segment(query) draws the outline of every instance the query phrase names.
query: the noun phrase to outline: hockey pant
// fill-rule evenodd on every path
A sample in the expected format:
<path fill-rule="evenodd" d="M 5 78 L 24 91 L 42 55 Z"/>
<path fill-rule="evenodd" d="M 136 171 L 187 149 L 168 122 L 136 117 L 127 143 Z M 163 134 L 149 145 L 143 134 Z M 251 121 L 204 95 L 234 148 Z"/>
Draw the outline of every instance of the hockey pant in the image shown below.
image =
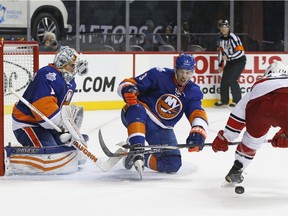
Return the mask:
<path fill-rule="evenodd" d="M 60 133 L 55 130 L 42 128 L 43 127 L 26 127 L 24 128 L 18 129 L 14 131 L 14 134 L 17 140 L 20 144 L 24 146 L 37 147 L 41 147 L 54 146 L 63 145 L 59 137 Z M 87 135 L 83 135 L 83 136 L 86 142 L 88 140 L 88 136 Z"/>
<path fill-rule="evenodd" d="M 263 144 L 267 138 L 267 134 L 271 127 L 279 127 L 287 131 L 288 131 L 287 119 L 288 117 L 288 106 L 287 102 L 288 98 L 288 90 L 283 88 L 272 92 L 260 97 L 250 101 L 246 107 L 246 131 L 243 136 L 242 142 L 237 147 L 235 156 L 235 160 L 239 160 L 243 165 L 242 171 L 249 165 L 254 158 L 257 151 Z"/>

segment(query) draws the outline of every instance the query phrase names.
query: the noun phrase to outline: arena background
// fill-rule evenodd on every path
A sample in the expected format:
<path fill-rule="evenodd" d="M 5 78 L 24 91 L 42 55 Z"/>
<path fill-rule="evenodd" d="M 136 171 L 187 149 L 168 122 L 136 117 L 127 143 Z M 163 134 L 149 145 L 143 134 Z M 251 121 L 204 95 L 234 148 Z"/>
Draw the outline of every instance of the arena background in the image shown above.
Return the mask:
<path fill-rule="evenodd" d="M 157 52 L 141 53 L 116 53 L 81 53 L 79 58 L 88 60 L 89 70 L 88 74 L 82 77 L 76 75 L 77 90 L 73 99 L 76 104 L 81 105 L 87 110 L 112 109 L 120 109 L 124 104 L 121 98 L 117 94 L 117 88 L 119 84 L 123 79 L 138 75 L 153 67 L 164 67 L 173 68 L 178 53 L 161 53 Z M 219 99 L 220 83 L 222 74 L 217 71 L 217 53 L 192 53 L 196 59 L 197 65 L 195 73 L 191 80 L 198 84 L 204 94 L 203 106 L 208 107 L 213 106 L 214 102 Z M 247 53 L 247 63 L 245 69 L 241 75 L 239 81 L 243 95 L 247 92 L 255 81 L 261 77 L 267 67 L 275 60 L 281 60 L 288 63 L 288 55 L 285 53 L 278 53 Z M 40 54 L 40 67 L 45 65 L 53 61 L 54 54 Z"/>

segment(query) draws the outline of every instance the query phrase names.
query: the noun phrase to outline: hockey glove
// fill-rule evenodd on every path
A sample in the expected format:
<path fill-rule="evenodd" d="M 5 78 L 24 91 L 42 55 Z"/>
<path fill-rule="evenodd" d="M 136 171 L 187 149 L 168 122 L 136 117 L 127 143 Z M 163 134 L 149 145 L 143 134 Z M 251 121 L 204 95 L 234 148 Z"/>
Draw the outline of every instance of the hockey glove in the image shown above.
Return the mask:
<path fill-rule="evenodd" d="M 198 152 L 202 150 L 204 146 L 206 137 L 207 137 L 207 133 L 206 132 L 202 127 L 198 126 L 193 126 L 188 137 L 186 140 L 186 144 L 196 145 L 194 146 L 196 147 L 191 147 L 187 150 L 190 152 Z"/>
<path fill-rule="evenodd" d="M 223 136 L 224 132 L 223 130 L 220 130 L 217 135 L 217 136 L 214 140 L 212 144 L 212 148 L 214 152 L 222 151 L 224 152 L 228 150 L 228 147 L 229 141 Z"/>
<path fill-rule="evenodd" d="M 62 143 L 68 145 L 66 146 L 71 146 L 73 142 L 72 139 L 72 135 L 68 132 L 64 132 L 60 134 L 59 137 Z"/>
<path fill-rule="evenodd" d="M 139 91 L 137 87 L 133 85 L 128 85 L 123 87 L 121 92 L 122 94 L 122 96 L 125 102 L 129 105 L 133 105 L 137 104 L 137 95 L 139 95 Z"/>
<path fill-rule="evenodd" d="M 271 143 L 273 147 L 286 148 L 288 147 L 288 137 L 284 130 L 282 129 L 280 129 L 274 136 L 271 141 Z"/>

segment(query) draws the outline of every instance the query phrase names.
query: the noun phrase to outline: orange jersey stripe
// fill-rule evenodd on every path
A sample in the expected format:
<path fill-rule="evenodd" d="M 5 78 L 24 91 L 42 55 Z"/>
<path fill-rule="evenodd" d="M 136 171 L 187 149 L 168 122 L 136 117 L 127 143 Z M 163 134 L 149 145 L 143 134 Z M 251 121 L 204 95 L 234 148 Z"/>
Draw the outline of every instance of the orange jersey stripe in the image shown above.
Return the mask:
<path fill-rule="evenodd" d="M 133 122 L 135 123 L 130 123 L 132 124 L 128 125 L 128 134 L 129 136 L 135 133 L 139 133 L 146 134 L 146 129 L 145 124 L 144 124 L 141 122 Z"/>
<path fill-rule="evenodd" d="M 35 118 L 24 114 L 19 110 L 18 110 L 16 106 L 14 106 L 13 109 L 13 111 L 12 111 L 15 118 L 21 121 L 33 123 L 31 124 L 35 124 L 38 123 Z"/>
<path fill-rule="evenodd" d="M 49 118 L 50 116 L 56 112 L 59 108 L 57 104 L 57 98 L 53 96 L 46 96 L 48 97 L 44 97 L 36 101 L 32 104 L 34 106 L 45 116 Z M 38 114 L 33 112 L 33 114 L 38 122 L 42 121 L 42 118 L 37 115 Z"/>
<path fill-rule="evenodd" d="M 53 96 L 49 96 L 42 98 L 32 104 L 35 107 L 42 113 L 49 118 L 50 116 L 56 112 L 59 107 L 58 108 L 57 102 L 57 98 L 56 98 Z M 31 111 L 34 117 L 33 117 L 26 115 L 19 110 L 17 109 L 16 104 L 13 108 L 13 114 L 15 118 L 21 121 L 28 122 L 33 123 L 31 124 L 36 124 L 42 121 L 43 119 L 36 113 L 32 111 Z"/>
<path fill-rule="evenodd" d="M 206 112 L 203 110 L 196 110 L 194 111 L 193 111 L 190 115 L 188 119 L 189 119 L 190 125 L 194 120 L 194 119 L 198 117 L 203 119 L 207 122 L 208 122 L 208 118 Z"/>

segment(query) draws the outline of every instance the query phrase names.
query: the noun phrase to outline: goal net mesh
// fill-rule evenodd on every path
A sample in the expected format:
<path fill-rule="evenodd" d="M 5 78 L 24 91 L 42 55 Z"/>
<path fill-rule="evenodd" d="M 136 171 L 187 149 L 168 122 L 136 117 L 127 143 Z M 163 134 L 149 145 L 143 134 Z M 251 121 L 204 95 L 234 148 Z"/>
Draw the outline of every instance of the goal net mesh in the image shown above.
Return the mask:
<path fill-rule="evenodd" d="M 4 113 L 2 117 L 1 122 L 4 129 L 2 132 L 4 136 L 2 140 L 1 145 L 2 150 L 7 145 L 16 146 L 20 145 L 15 138 L 13 133 L 12 126 L 12 117 L 11 117 L 13 105 L 18 101 L 18 98 L 11 93 L 9 89 L 12 88 L 21 95 L 22 95 L 25 90 L 30 82 L 32 78 L 34 73 L 38 69 L 39 65 L 39 61 L 38 44 L 35 42 L 25 42 L 1 41 L 1 71 L 3 75 L 3 80 L 1 80 L 2 90 L 2 95 L 3 99 L 1 101 Z"/>

